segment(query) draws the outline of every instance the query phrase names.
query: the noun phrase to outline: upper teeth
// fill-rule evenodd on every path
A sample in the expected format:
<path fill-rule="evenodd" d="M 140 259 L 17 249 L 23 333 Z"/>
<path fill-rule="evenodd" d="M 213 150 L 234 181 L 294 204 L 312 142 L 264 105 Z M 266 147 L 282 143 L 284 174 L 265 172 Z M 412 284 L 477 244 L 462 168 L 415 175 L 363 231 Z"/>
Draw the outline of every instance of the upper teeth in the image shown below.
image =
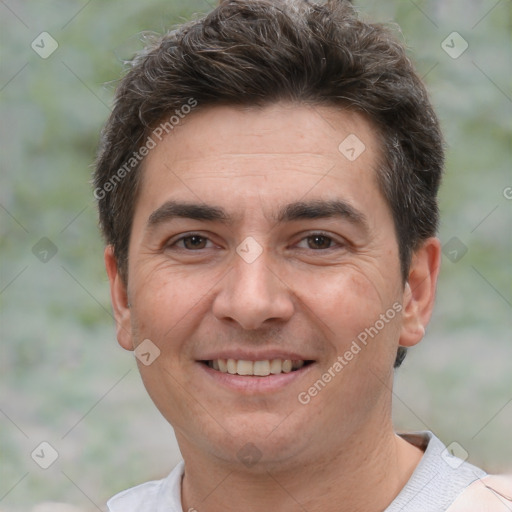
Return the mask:
<path fill-rule="evenodd" d="M 254 361 L 227 359 L 218 359 L 209 361 L 208 364 L 213 369 L 226 373 L 244 375 L 266 376 L 272 374 L 289 373 L 293 370 L 301 368 L 304 364 L 304 360 L 283 360 L 279 359 Z"/>

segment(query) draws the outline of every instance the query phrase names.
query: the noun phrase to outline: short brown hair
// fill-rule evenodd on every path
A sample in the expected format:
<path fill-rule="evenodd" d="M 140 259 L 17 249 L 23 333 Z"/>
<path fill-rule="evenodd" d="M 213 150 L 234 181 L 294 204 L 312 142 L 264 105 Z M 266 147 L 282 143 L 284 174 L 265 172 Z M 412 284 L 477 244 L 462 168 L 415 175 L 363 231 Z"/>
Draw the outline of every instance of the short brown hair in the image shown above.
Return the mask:
<path fill-rule="evenodd" d="M 404 48 L 387 26 L 360 21 L 351 3 L 341 0 L 331 0 L 324 4 L 299 0 L 226 0 L 206 16 L 185 24 L 157 39 L 133 60 L 131 68 L 121 81 L 116 92 L 114 109 L 103 131 L 94 180 L 95 196 L 98 200 L 101 227 L 107 243 L 112 244 L 121 276 L 128 280 L 127 254 L 140 175 L 139 152 L 156 126 L 192 101 L 200 108 L 221 104 L 263 106 L 281 100 L 317 105 L 335 106 L 363 113 L 376 129 L 382 142 L 382 154 L 377 180 L 393 214 L 398 243 L 402 275 L 406 281 L 412 253 L 425 239 L 436 234 L 438 222 L 437 194 L 443 167 L 443 142 L 437 119 L 424 86 L 406 55 Z M 131 158 L 133 165 L 126 167 Z"/>

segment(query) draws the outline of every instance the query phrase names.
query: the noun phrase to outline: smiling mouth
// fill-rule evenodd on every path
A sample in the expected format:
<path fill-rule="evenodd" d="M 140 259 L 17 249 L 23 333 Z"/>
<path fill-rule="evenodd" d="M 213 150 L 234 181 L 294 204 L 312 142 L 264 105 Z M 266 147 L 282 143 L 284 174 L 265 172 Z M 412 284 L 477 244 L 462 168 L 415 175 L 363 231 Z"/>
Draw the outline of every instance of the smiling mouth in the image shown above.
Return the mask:
<path fill-rule="evenodd" d="M 234 375 L 251 376 L 265 377 L 271 375 L 277 375 L 283 373 L 288 373 L 296 371 L 314 362 L 310 360 L 302 360 L 278 359 L 254 361 L 229 359 L 214 359 L 216 360 L 200 361 L 210 368 L 217 371 Z"/>

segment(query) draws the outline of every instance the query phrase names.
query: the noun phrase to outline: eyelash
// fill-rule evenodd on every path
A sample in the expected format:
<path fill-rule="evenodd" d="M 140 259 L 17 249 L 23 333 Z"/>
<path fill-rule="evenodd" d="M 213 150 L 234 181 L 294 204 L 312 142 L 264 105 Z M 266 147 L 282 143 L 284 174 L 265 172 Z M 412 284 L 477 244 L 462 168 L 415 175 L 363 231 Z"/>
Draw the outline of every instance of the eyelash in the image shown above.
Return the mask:
<path fill-rule="evenodd" d="M 300 239 L 299 243 L 305 240 L 316 237 L 323 237 L 329 240 L 332 244 L 336 244 L 338 248 L 342 248 L 346 246 L 346 244 L 337 241 L 330 235 L 326 233 L 318 231 L 320 232 L 314 232 Z M 212 242 L 209 238 L 199 233 L 189 233 L 179 238 L 167 246 L 167 248 L 171 248 L 175 247 L 178 243 L 191 238 L 196 237 Z M 304 250 L 321 251 L 325 251 L 334 249 L 337 247 L 329 247 L 325 249 L 310 249 L 308 248 Z M 177 248 L 189 252 L 198 252 L 204 249 L 193 250 L 182 247 Z"/>

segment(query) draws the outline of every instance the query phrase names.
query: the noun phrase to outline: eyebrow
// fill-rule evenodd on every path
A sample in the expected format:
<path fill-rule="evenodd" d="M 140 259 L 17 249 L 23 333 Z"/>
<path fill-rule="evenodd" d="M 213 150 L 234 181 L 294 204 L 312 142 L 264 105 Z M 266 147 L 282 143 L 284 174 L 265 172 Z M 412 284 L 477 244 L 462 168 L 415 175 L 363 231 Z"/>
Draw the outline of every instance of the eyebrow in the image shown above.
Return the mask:
<path fill-rule="evenodd" d="M 317 200 L 293 202 L 282 207 L 275 218 L 278 224 L 307 219 L 336 218 L 342 218 L 357 226 L 368 229 L 368 222 L 366 216 L 344 200 L 336 200 Z M 201 221 L 218 222 L 229 225 L 233 224 L 236 219 L 220 207 L 204 204 L 190 203 L 171 200 L 166 202 L 150 214 L 147 223 L 147 228 L 153 228 L 160 224 L 171 221 L 176 218 L 184 218 Z"/>
<path fill-rule="evenodd" d="M 333 218 L 337 217 L 346 219 L 352 223 L 366 227 L 368 223 L 364 214 L 345 201 L 339 200 L 313 200 L 306 202 L 301 201 L 288 204 L 281 209 L 277 218 L 278 223 L 290 222 L 305 219 Z"/>
<path fill-rule="evenodd" d="M 175 218 L 187 218 L 195 220 L 208 221 L 216 221 L 228 224 L 233 221 L 222 208 L 204 204 L 200 204 L 172 201 L 168 201 L 152 212 L 147 222 L 147 227 L 153 227 L 159 224 L 170 221 Z"/>

